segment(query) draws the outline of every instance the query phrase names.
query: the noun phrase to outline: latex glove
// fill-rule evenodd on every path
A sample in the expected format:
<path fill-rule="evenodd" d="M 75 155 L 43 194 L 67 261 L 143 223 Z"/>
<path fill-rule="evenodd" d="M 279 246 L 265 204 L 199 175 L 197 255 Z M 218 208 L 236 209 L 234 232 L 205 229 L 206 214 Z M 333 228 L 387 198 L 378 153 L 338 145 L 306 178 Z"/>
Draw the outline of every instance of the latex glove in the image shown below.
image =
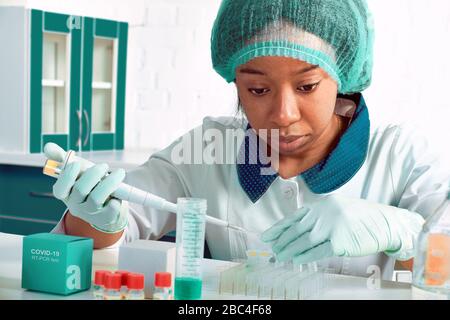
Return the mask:
<path fill-rule="evenodd" d="M 115 233 L 124 229 L 127 223 L 128 206 L 127 202 L 115 198 L 111 198 L 111 194 L 117 189 L 125 177 L 125 171 L 122 169 L 117 170 L 108 175 L 108 165 L 104 164 L 95 165 L 87 169 L 84 173 L 80 174 L 80 163 L 74 162 L 67 165 L 64 171 L 61 173 L 53 187 L 53 193 L 56 198 L 62 200 L 68 208 L 71 214 L 89 223 L 98 230 L 108 233 Z M 56 161 L 61 161 L 60 156 L 65 154 L 52 149 L 52 152 L 46 152 L 47 157 Z"/>
<path fill-rule="evenodd" d="M 371 202 L 361 199 L 352 199 L 334 194 L 325 196 L 307 208 L 302 208 L 290 216 L 282 220 L 264 232 L 261 237 L 264 242 L 273 242 L 272 248 L 279 261 L 286 261 L 292 258 L 294 263 L 301 264 L 310 262 L 333 256 L 347 256 L 352 257 L 369 255 L 383 252 L 399 260 L 409 260 L 414 254 L 414 243 L 422 227 L 424 220 L 419 214 L 403 209 Z"/>

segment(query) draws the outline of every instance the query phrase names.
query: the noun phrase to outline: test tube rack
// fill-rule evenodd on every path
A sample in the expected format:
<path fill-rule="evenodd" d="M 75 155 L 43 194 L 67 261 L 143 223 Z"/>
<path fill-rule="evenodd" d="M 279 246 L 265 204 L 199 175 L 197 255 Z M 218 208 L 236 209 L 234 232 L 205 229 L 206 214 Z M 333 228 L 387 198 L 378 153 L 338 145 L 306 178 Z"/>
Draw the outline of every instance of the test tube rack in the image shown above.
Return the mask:
<path fill-rule="evenodd" d="M 218 289 L 220 295 L 231 295 L 246 296 L 250 298 L 273 300 L 303 300 L 312 298 L 325 290 L 330 276 L 327 269 L 321 268 L 316 263 L 312 263 L 301 265 L 295 265 L 291 263 L 284 263 L 276 262 L 265 252 L 255 252 L 247 252 L 248 260 L 221 272 L 219 276 L 219 285 Z"/>

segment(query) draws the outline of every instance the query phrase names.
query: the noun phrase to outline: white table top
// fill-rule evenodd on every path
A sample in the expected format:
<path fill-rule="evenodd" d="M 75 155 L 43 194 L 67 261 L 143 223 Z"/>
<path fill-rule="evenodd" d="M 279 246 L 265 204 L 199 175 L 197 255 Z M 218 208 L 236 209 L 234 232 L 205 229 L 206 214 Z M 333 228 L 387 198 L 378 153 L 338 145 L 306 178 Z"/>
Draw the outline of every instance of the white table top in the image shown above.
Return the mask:
<path fill-rule="evenodd" d="M 91 290 L 67 296 L 61 296 L 29 291 L 22 289 L 21 282 L 22 236 L 0 233 L 0 300 L 4 299 L 25 300 L 40 300 L 71 299 L 80 300 L 93 299 L 92 288 Z M 324 300 L 333 299 L 339 300 L 356 299 L 365 299 L 406 300 L 411 299 L 411 288 L 410 284 L 387 281 L 381 281 L 381 285 L 379 289 L 370 289 L 367 285 L 367 279 L 363 278 L 339 275 L 332 277 L 326 290 L 314 299 Z M 207 300 L 211 299 L 222 300 L 228 299 L 233 300 L 257 299 L 255 297 L 224 295 L 219 295 L 218 290 L 218 277 L 219 271 L 236 263 L 216 260 L 205 259 L 203 299 Z M 118 259 L 118 249 L 104 249 L 102 250 L 94 250 L 93 261 L 93 271 L 100 269 L 108 269 L 113 270 L 117 269 Z"/>

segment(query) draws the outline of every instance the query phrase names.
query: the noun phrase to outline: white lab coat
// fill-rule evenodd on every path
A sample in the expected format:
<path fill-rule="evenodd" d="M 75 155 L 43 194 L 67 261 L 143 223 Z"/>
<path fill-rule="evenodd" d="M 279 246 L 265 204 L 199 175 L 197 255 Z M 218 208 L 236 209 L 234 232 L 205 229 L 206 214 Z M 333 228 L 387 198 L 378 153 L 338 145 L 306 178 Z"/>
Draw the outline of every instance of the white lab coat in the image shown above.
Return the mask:
<path fill-rule="evenodd" d="M 256 203 L 252 202 L 242 188 L 238 180 L 236 164 L 174 164 L 171 155 L 173 149 L 179 145 L 181 137 L 165 149 L 152 155 L 147 162 L 127 173 L 125 182 L 176 203 L 178 197 L 194 197 L 207 199 L 207 214 L 254 231 L 262 232 L 284 217 L 302 206 L 306 206 L 318 196 L 310 191 L 308 187 L 300 176 L 288 179 L 277 177 L 264 194 Z M 448 169 L 443 170 L 436 159 L 429 154 L 425 140 L 416 136 L 415 132 L 402 126 L 389 125 L 371 129 L 367 156 L 362 166 L 352 179 L 333 192 L 350 197 L 365 199 L 406 209 L 420 214 L 425 218 L 434 212 L 446 196 L 450 181 Z M 126 242 L 138 239 L 157 239 L 176 228 L 176 216 L 173 214 L 130 204 L 129 223 L 121 240 Z M 245 258 L 245 249 L 252 249 L 264 246 L 256 237 L 243 235 L 223 227 L 207 224 L 206 229 L 206 239 L 213 259 L 230 260 Z M 332 257 L 329 262 L 337 273 L 360 276 L 369 276 L 378 266 L 383 279 L 391 280 L 395 261 L 382 252 L 371 256 L 351 258 Z M 214 128 L 225 134 L 226 129 L 235 128 L 246 128 L 247 122 L 229 117 L 213 118 L 207 117 L 200 126 L 191 131 L 186 135 L 200 134 L 209 128 Z M 232 149 L 232 142 L 228 141 L 226 152 Z M 420 231 L 421 225 L 416 225 L 411 228 Z M 238 141 L 236 145 L 240 145 L 242 141 Z M 417 219 L 411 219 L 414 224 Z"/>
<path fill-rule="evenodd" d="M 207 199 L 207 214 L 254 231 L 262 232 L 303 205 L 307 206 L 317 195 L 311 192 L 300 176 L 289 179 L 277 178 L 265 193 L 256 203 L 252 203 L 240 185 L 235 164 L 174 164 L 171 157 L 172 149 L 180 144 L 178 139 L 167 148 L 151 156 L 149 160 L 139 167 L 127 173 L 126 182 L 174 202 L 179 197 L 195 197 Z M 368 153 L 363 165 L 353 178 L 334 192 L 350 197 L 361 198 L 406 209 L 421 214 L 425 219 L 444 201 L 449 184 L 449 175 L 427 151 L 427 144 L 412 131 L 401 126 L 388 125 L 371 130 Z M 129 222 L 125 235 L 125 241 L 131 241 L 135 239 L 157 239 L 176 227 L 175 215 L 130 204 L 131 208 Z M 258 239 L 246 236 L 225 228 L 207 224 L 206 231 L 206 240 L 213 258 L 227 260 L 245 258 L 245 250 L 262 246 Z M 395 260 L 382 253 L 369 256 L 354 258 L 334 258 L 329 261 L 337 272 L 351 275 L 368 276 L 373 272 L 373 266 L 379 266 L 383 279 L 391 279 Z M 236 119 L 224 117 L 220 118 L 206 117 L 201 126 L 193 129 L 200 133 L 206 129 L 214 128 L 224 133 L 226 129 L 240 127 L 246 129 L 246 123 Z M 421 224 L 414 227 L 419 232 Z M 193 136 L 194 131 L 187 133 Z"/>

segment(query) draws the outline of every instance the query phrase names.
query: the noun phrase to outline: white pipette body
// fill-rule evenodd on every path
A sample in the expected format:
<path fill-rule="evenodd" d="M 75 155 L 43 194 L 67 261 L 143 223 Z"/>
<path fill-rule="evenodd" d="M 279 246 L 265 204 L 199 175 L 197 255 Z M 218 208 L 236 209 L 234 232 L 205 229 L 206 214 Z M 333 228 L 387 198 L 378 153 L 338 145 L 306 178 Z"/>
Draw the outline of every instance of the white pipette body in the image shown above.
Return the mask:
<path fill-rule="evenodd" d="M 167 211 L 177 213 L 177 205 L 166 200 L 160 197 L 129 185 L 122 183 L 116 191 L 112 195 L 117 198 L 123 200 L 127 201 L 144 206 Z M 229 223 L 225 221 L 206 215 L 206 221 L 213 224 L 240 230 L 243 231 L 238 227 L 229 225 Z"/>
<path fill-rule="evenodd" d="M 167 212 L 177 213 L 177 205 L 168 201 L 163 198 L 121 182 L 121 184 L 117 190 L 113 192 L 112 196 L 122 200 L 141 205 L 147 207 L 151 207 L 160 210 L 169 211 Z M 74 162 L 79 162 L 81 166 L 81 172 L 83 172 L 94 165 L 94 163 L 81 157 L 76 156 L 74 151 L 70 150 L 64 154 L 64 160 L 60 165 L 59 170 L 63 171 L 68 164 Z M 215 225 L 226 227 L 243 232 L 251 232 L 243 228 L 237 226 L 231 225 L 226 221 L 206 215 L 206 221 Z"/>

